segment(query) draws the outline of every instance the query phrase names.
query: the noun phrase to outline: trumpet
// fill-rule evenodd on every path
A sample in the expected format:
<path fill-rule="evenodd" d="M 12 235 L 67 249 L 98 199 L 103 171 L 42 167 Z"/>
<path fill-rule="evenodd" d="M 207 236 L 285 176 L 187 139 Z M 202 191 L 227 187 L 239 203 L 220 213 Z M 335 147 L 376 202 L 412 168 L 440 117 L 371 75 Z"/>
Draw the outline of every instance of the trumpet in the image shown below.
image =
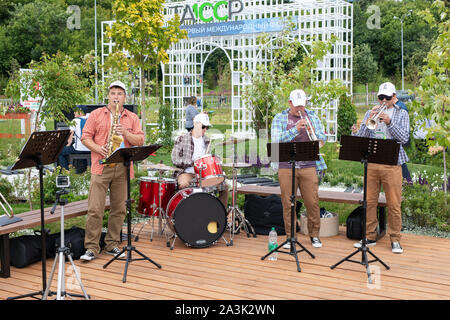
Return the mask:
<path fill-rule="evenodd" d="M 5 213 L 9 218 L 13 218 L 14 214 L 14 213 L 12 208 L 6 199 L 0 191 L 0 197 L 2 201 L 0 201 L 0 205 Z M 8 208 L 8 209 L 4 206 L 6 205 Z"/>
<path fill-rule="evenodd" d="M 324 143 L 324 141 L 318 139 L 313 128 L 311 123 L 308 117 L 303 117 L 301 111 L 299 111 L 300 119 L 305 119 L 306 123 L 306 129 L 305 127 L 309 140 L 312 141 L 319 141 L 319 148 L 323 147 Z"/>
<path fill-rule="evenodd" d="M 383 102 L 383 104 L 377 109 L 375 114 L 371 117 L 368 118 L 366 122 L 366 127 L 371 130 L 374 130 L 377 126 L 379 123 L 379 117 L 381 113 L 385 111 L 387 107 L 385 102 Z"/>

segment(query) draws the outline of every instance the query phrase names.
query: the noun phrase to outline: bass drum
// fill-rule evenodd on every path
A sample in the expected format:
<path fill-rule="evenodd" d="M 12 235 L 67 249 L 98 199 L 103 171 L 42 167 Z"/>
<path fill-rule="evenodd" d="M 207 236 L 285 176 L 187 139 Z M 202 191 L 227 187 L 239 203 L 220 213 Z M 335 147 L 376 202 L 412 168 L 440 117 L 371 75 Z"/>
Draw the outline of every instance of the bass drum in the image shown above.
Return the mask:
<path fill-rule="evenodd" d="M 193 188 L 187 188 L 181 190 L 175 194 L 169 202 L 167 208 L 167 220 L 169 228 L 188 246 L 196 248 L 202 248 L 207 247 L 216 242 L 222 235 L 226 228 L 226 211 L 221 201 L 211 194 L 203 192 L 203 189 Z"/>

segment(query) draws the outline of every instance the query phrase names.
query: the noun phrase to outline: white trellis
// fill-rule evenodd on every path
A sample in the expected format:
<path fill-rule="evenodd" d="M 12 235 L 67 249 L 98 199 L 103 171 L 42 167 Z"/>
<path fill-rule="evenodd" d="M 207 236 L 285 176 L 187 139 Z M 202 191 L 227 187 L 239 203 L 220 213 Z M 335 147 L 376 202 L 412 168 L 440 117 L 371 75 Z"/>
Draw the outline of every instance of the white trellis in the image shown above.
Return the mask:
<path fill-rule="evenodd" d="M 232 133 L 243 135 L 253 135 L 251 126 L 252 115 L 241 95 L 245 86 L 252 85 L 244 76 L 242 70 L 246 69 L 253 70 L 259 64 L 271 61 L 271 52 L 275 47 L 262 47 L 258 37 L 262 31 L 274 36 L 280 31 L 281 21 L 289 16 L 297 26 L 294 36 L 294 41 L 299 41 L 306 49 L 314 39 L 326 41 L 334 34 L 338 39 L 331 52 L 321 62 L 317 69 L 317 80 L 329 81 L 336 78 L 342 80 L 350 92 L 352 92 L 352 40 L 353 12 L 351 3 L 341 0 L 187 0 L 183 1 L 166 0 L 164 11 L 166 21 L 173 18 L 176 12 L 183 18 L 182 27 L 188 30 L 188 37 L 173 45 L 168 52 L 170 62 L 162 66 L 163 74 L 163 100 L 171 104 L 179 131 L 184 128 L 185 111 L 184 98 L 193 95 L 203 97 L 203 77 L 204 65 L 210 54 L 216 50 L 223 50 L 228 58 L 231 74 L 231 95 Z M 337 102 L 333 101 L 329 107 L 319 106 L 312 107 L 325 119 L 325 129 L 329 141 L 335 141 L 337 130 Z M 105 42 L 102 35 L 102 59 L 105 55 L 103 47 L 111 51 L 114 44 L 110 42 Z M 206 22 L 199 19 L 200 15 L 206 20 L 211 20 Z"/>

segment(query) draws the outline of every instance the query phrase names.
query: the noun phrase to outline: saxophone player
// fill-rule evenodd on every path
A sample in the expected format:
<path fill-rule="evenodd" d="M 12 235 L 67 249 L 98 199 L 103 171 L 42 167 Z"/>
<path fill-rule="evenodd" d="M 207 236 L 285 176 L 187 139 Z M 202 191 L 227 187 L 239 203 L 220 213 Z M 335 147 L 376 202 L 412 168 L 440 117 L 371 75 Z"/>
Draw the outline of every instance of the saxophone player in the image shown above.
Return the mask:
<path fill-rule="evenodd" d="M 391 82 L 381 83 L 378 93 L 379 105 L 367 111 L 361 125 L 359 130 L 352 133 L 358 136 L 382 139 L 392 139 L 400 143 L 400 149 L 398 157 L 397 165 L 386 165 L 371 163 L 368 164 L 367 173 L 367 208 L 366 212 L 367 216 L 366 224 L 367 236 L 367 246 L 376 246 L 377 208 L 378 200 L 381 187 L 383 187 L 386 196 L 388 211 L 388 233 L 390 236 L 392 253 L 400 254 L 404 251 L 400 244 L 402 221 L 401 207 L 402 195 L 402 165 L 408 161 L 408 157 L 402 145 L 408 141 L 409 137 L 409 117 L 408 112 L 398 106 L 393 98 L 396 92 L 395 87 Z M 361 247 L 361 241 L 353 245 L 356 247 Z M 369 119 L 376 119 L 373 125 Z"/>
<path fill-rule="evenodd" d="M 84 145 L 91 150 L 91 178 L 88 201 L 88 210 L 86 224 L 84 245 L 87 251 L 79 258 L 88 262 L 97 257 L 100 252 L 99 242 L 101 234 L 106 196 L 109 188 L 110 194 L 110 212 L 108 220 L 108 229 L 105 239 L 105 252 L 115 256 L 121 251 L 118 247 L 120 240 L 120 232 L 126 213 L 127 186 L 126 181 L 126 168 L 121 162 L 113 166 L 102 165 L 100 160 L 108 156 L 112 152 L 111 145 L 112 140 L 121 142 L 123 147 L 140 146 L 144 145 L 144 136 L 138 116 L 123 107 L 126 97 L 126 86 L 120 81 L 113 81 L 109 87 L 108 98 L 109 102 L 107 106 L 96 109 L 90 115 L 84 127 L 81 139 Z M 130 168 L 130 178 L 134 177 L 133 164 Z"/>

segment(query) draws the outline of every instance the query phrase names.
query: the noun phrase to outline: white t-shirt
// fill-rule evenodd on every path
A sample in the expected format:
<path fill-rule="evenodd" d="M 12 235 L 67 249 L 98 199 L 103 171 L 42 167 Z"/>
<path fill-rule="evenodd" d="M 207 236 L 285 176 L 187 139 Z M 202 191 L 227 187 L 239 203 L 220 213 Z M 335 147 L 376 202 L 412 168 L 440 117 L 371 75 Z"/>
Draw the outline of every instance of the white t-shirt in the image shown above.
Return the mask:
<path fill-rule="evenodd" d="M 206 148 L 203 137 L 199 137 L 199 138 L 192 137 L 194 145 L 194 149 L 192 159 L 195 160 L 200 157 L 204 155 L 206 151 Z M 193 166 L 186 168 L 185 172 L 194 174 L 195 172 Z"/>
<path fill-rule="evenodd" d="M 82 133 L 81 124 L 82 118 L 84 121 L 88 118 L 86 117 L 83 117 L 79 118 L 74 118 L 75 126 L 75 127 L 70 128 L 74 130 L 74 137 L 73 135 L 74 142 L 73 146 L 76 151 L 90 151 L 81 141 L 81 137 Z"/>
<path fill-rule="evenodd" d="M 392 139 L 392 137 L 387 127 L 386 123 L 382 122 L 380 122 L 375 129 L 375 138 L 382 139 Z M 389 117 L 392 121 L 392 117 L 394 109 L 393 107 L 388 109 L 385 112 Z"/>

